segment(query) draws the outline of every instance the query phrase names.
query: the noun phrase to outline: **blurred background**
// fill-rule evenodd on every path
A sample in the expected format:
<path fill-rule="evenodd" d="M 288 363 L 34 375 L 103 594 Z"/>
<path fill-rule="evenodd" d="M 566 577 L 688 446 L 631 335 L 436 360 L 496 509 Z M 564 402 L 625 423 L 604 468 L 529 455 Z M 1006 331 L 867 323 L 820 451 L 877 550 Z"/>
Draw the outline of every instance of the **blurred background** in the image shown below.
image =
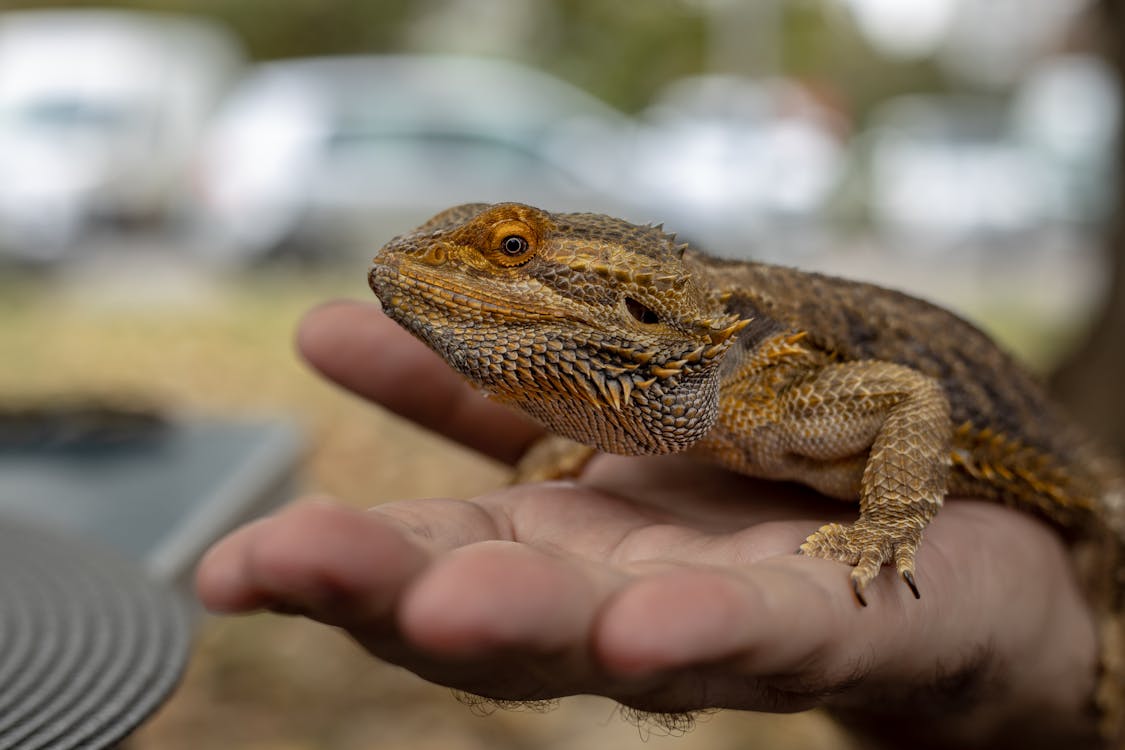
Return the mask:
<path fill-rule="evenodd" d="M 515 200 L 554 210 L 592 210 L 658 223 L 717 255 L 789 264 L 892 285 L 949 306 L 983 326 L 1054 382 L 1099 433 L 1121 445 L 1125 421 L 1117 379 L 1123 374 L 1119 154 L 1124 22 L 1110 0 L 654 0 L 638 3 L 562 0 L 144 0 L 104 4 L 0 1 L 0 411 L 7 415 L 142 414 L 169 423 L 215 422 L 282 425 L 287 438 L 273 460 L 274 505 L 302 492 L 327 493 L 359 508 L 395 498 L 483 492 L 506 481 L 504 469 L 426 434 L 318 381 L 292 354 L 291 336 L 303 310 L 334 297 L 368 298 L 366 264 L 384 242 L 455 202 Z M 502 712 L 483 719 L 434 686 L 364 658 L 340 634 L 291 619 L 265 616 L 201 620 L 197 647 L 180 690 L 129 747 L 416 748 L 736 747 L 849 748 L 824 717 L 718 713 L 683 739 L 634 728 L 606 701 L 575 697 L 551 714 Z M 175 570 L 156 571 L 182 585 L 194 554 L 229 523 L 263 509 L 233 494 L 226 515 L 197 534 Z M 155 533 L 126 513 L 114 527 L 124 537 Z M 193 519 L 191 475 L 177 479 L 186 499 L 181 524 Z"/>

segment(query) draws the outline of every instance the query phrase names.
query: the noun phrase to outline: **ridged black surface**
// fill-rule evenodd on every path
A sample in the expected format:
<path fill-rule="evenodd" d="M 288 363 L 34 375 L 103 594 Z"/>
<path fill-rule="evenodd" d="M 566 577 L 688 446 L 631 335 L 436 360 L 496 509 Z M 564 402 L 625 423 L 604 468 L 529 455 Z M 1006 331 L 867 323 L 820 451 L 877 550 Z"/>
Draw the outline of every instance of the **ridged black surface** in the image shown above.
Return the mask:
<path fill-rule="evenodd" d="M 0 521 L 0 750 L 49 748 L 56 750 L 109 747 L 124 737 L 161 704 L 175 685 L 187 658 L 190 642 L 190 622 L 186 610 L 173 593 L 147 579 L 139 569 L 88 544 L 11 521 Z"/>

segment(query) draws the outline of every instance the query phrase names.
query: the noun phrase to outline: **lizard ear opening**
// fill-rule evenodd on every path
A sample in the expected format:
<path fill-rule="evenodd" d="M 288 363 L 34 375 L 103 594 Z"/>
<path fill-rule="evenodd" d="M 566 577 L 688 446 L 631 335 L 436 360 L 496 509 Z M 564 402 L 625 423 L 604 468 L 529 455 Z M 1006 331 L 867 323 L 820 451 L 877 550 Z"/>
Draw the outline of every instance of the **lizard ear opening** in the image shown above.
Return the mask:
<path fill-rule="evenodd" d="M 624 301 L 626 309 L 633 318 L 637 321 L 644 324 L 655 324 L 661 322 L 658 314 L 632 297 L 625 297 Z"/>

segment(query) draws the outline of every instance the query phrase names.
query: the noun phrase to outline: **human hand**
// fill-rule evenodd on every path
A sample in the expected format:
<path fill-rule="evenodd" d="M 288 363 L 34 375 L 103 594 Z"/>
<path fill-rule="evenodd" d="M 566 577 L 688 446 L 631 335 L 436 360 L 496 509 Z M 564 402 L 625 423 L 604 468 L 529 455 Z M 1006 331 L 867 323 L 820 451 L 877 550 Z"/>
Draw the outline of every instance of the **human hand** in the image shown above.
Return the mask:
<path fill-rule="evenodd" d="M 860 608 L 851 594 L 846 565 L 794 554 L 805 537 L 827 520 L 854 518 L 858 509 L 792 486 L 752 480 L 679 456 L 636 458 L 597 456 L 578 481 L 510 487 L 469 500 L 411 500 L 383 505 L 365 513 L 323 503 L 301 503 L 235 532 L 212 549 L 199 568 L 197 587 L 204 604 L 220 613 L 267 609 L 303 615 L 345 629 L 372 654 L 439 683 L 500 700 L 535 700 L 577 693 L 602 694 L 644 711 L 679 712 L 711 707 L 789 712 L 823 704 L 888 743 L 908 738 L 915 745 L 1077 742 L 1088 737 L 1087 703 L 1094 687 L 1096 648 L 1093 617 L 1083 600 L 1064 547 L 1053 530 L 1024 514 L 986 503 L 952 500 L 929 526 L 918 556 L 919 601 L 891 572 L 882 574 L 867 592 L 869 607 Z M 527 419 L 481 397 L 423 346 L 369 305 L 336 304 L 311 312 L 302 327 L 298 343 L 307 360 L 331 379 L 426 427 L 509 463 L 516 460 L 541 431 Z"/>

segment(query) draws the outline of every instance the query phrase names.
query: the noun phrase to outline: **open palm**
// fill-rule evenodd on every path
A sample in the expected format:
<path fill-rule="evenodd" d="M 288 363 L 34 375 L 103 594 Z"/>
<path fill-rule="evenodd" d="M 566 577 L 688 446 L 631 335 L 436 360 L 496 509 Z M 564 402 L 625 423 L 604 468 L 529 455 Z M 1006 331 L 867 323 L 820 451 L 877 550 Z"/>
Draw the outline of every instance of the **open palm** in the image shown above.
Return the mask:
<path fill-rule="evenodd" d="M 804 538 L 826 520 L 853 518 L 857 509 L 792 486 L 751 480 L 680 456 L 637 458 L 598 456 L 578 481 L 520 485 L 468 500 L 407 500 L 360 512 L 323 502 L 303 503 L 237 531 L 212 549 L 199 570 L 198 590 L 205 604 L 223 613 L 270 608 L 344 627 L 375 656 L 403 666 L 430 680 L 501 700 L 533 700 L 577 693 L 599 693 L 646 711 L 677 712 L 712 706 L 784 712 L 825 704 L 886 739 L 908 736 L 934 743 L 986 744 L 1005 741 L 1074 742 L 1088 731 L 1087 704 L 1094 685 L 1096 650 L 1093 619 L 1078 590 L 1065 549 L 1055 533 L 1034 519 L 999 506 L 951 500 L 929 527 L 918 558 L 919 601 L 888 571 L 871 587 L 865 609 L 852 598 L 846 565 L 794 554 Z M 305 357 L 328 377 L 410 419 L 498 459 L 514 462 L 540 433 L 540 427 L 477 394 L 425 348 L 370 306 L 347 303 L 321 307 L 305 320 L 299 342 Z"/>

